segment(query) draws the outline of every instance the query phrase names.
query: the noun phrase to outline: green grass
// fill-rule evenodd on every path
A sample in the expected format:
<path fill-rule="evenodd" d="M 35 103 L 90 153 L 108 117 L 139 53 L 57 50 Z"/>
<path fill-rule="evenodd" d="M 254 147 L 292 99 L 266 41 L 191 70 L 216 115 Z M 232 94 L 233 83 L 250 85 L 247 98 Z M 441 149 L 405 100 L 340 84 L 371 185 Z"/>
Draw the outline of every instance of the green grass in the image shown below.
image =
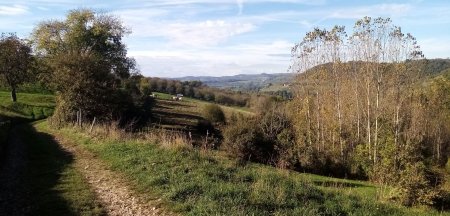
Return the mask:
<path fill-rule="evenodd" d="M 230 114 L 233 112 L 241 113 L 247 115 L 252 115 L 253 113 L 249 108 L 245 107 L 232 106 L 228 106 L 217 104 L 224 110 L 226 114 Z M 215 102 L 210 102 L 197 99 L 188 97 L 183 97 L 181 102 L 189 104 L 198 107 L 213 103 Z M 172 95 L 164 93 L 156 92 L 153 93 L 158 96 L 158 99 L 168 100 L 172 100 Z"/>
<path fill-rule="evenodd" d="M 28 125 L 22 127 L 21 133 L 28 136 L 23 136 L 28 148 L 29 167 L 26 176 L 28 186 L 30 189 L 31 198 L 30 203 L 32 207 L 31 212 L 35 215 L 103 215 L 104 211 L 96 199 L 95 195 L 82 175 L 73 165 L 73 155 L 63 150 L 54 140 L 52 136 L 44 132 L 42 123 L 37 126 L 38 131 Z"/>
<path fill-rule="evenodd" d="M 168 94 L 155 92 L 154 94 L 158 96 L 155 101 L 156 101 L 155 105 L 152 111 L 153 117 L 153 124 L 158 127 L 169 129 L 182 130 L 191 130 L 196 127 L 199 120 L 204 118 L 203 109 L 206 105 L 212 104 L 213 103 L 186 97 L 183 97 L 182 101 L 176 101 L 172 100 L 172 96 Z M 220 105 L 219 106 L 223 109 L 226 119 L 230 119 L 232 114 L 253 115 L 251 111 L 245 108 Z"/>
<path fill-rule="evenodd" d="M 173 95 L 168 94 L 164 93 L 157 92 L 153 92 L 153 93 L 158 99 L 171 100 L 172 100 Z"/>
<path fill-rule="evenodd" d="M 167 149 L 144 141 L 117 141 L 101 139 L 91 139 L 86 135 L 71 129 L 64 129 L 57 132 L 77 143 L 80 147 L 85 148 L 94 153 L 115 171 L 125 173 L 134 190 L 151 200 L 161 197 L 167 208 L 179 213 L 189 215 L 439 215 L 436 211 L 428 209 L 410 209 L 376 200 L 377 186 L 361 181 L 344 180 L 277 169 L 273 167 L 250 163 L 243 165 L 234 160 L 222 156 L 220 152 L 202 151 L 196 149 L 186 148 Z"/>
<path fill-rule="evenodd" d="M 54 110 L 55 104 L 55 99 L 53 95 L 36 94 L 22 93 L 17 93 L 17 102 L 15 103 L 11 102 L 10 92 L 0 92 L 0 116 L 3 116 L 7 118 L 27 119 L 30 120 L 42 119 L 52 115 Z"/>

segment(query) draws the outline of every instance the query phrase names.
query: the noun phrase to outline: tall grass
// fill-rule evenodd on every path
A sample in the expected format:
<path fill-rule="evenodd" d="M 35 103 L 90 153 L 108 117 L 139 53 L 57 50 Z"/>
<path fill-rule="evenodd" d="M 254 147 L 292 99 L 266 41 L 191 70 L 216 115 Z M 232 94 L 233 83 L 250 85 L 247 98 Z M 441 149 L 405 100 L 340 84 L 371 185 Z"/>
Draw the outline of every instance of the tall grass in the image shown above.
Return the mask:
<path fill-rule="evenodd" d="M 344 180 L 299 173 L 251 163 L 243 164 L 236 160 L 224 157 L 221 152 L 213 151 L 206 151 L 191 147 L 188 139 L 184 136 L 170 131 L 158 130 L 132 135 L 123 135 L 123 131 L 116 132 L 117 136 L 110 133 L 113 126 L 99 125 L 90 132 L 86 129 L 69 127 L 56 132 L 71 139 L 81 147 L 93 152 L 115 171 L 125 174 L 132 185 L 133 189 L 150 200 L 161 198 L 169 210 L 188 215 L 436 215 L 440 213 L 428 209 L 422 210 L 406 208 L 392 204 L 377 201 L 375 186 L 365 182 Z"/>

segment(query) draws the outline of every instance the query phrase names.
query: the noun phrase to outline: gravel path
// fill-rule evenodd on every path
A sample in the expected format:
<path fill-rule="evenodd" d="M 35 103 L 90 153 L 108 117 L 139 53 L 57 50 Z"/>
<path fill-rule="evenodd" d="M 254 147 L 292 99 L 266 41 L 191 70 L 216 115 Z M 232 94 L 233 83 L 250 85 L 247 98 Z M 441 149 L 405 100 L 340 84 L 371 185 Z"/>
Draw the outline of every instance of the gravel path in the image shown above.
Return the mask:
<path fill-rule="evenodd" d="M 121 175 L 107 169 L 105 165 L 91 153 L 57 135 L 55 139 L 63 149 L 73 154 L 75 158 L 74 165 L 83 175 L 95 192 L 97 197 L 100 201 L 105 209 L 107 214 L 113 216 L 126 216 L 130 215 L 137 216 L 168 215 L 175 215 L 163 210 L 160 206 L 160 200 L 156 200 L 149 202 L 135 194 L 132 193 L 123 177 Z M 27 149 L 21 138 L 25 135 L 20 133 L 19 125 L 11 130 L 10 137 L 8 145 L 0 159 L 0 216 L 13 216 L 32 215 L 29 199 L 29 190 L 26 186 L 26 180 L 23 175 L 27 172 Z"/>
<path fill-rule="evenodd" d="M 131 215 L 136 216 L 167 215 L 173 215 L 160 208 L 160 200 L 156 200 L 149 203 L 144 201 L 144 199 L 135 194 L 132 193 L 123 177 L 115 172 L 111 171 L 98 159 L 91 153 L 74 144 L 58 135 L 56 139 L 65 150 L 75 155 L 75 167 L 81 171 L 93 189 L 107 211 L 108 215 Z"/>
<path fill-rule="evenodd" d="M 30 210 L 27 200 L 28 200 L 29 192 L 25 186 L 26 185 L 24 177 L 24 173 L 26 172 L 27 164 L 26 146 L 24 145 L 19 132 L 18 126 L 11 129 L 7 147 L 0 161 L 0 215 L 6 215 L 10 216 L 19 215 L 28 215 Z"/>

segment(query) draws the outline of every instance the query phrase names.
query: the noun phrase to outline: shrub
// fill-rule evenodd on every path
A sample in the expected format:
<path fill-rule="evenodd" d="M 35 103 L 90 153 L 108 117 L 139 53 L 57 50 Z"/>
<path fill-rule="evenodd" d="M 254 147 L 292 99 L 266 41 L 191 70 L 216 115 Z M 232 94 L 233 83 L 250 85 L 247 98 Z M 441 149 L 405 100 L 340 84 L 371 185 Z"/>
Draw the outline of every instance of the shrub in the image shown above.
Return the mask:
<path fill-rule="evenodd" d="M 204 107 L 203 111 L 205 119 L 213 123 L 225 123 L 225 116 L 223 111 L 221 107 L 215 104 L 209 104 Z"/>
<path fill-rule="evenodd" d="M 435 200 L 439 198 L 440 192 L 437 187 L 433 187 L 428 178 L 425 169 L 425 165 L 420 162 L 415 163 L 411 163 L 406 165 L 404 170 L 400 174 L 401 178 L 399 183 L 400 189 L 400 200 L 403 205 L 410 206 L 419 204 L 426 205 L 433 205 Z"/>
<path fill-rule="evenodd" d="M 260 147 L 262 135 L 259 128 L 255 127 L 255 120 L 241 120 L 233 124 L 226 127 L 223 133 L 224 137 L 224 141 L 223 146 L 225 151 L 232 155 L 236 156 L 239 160 L 246 161 L 251 160 L 256 161 L 260 161 L 264 158 L 261 158 L 262 154 Z"/>

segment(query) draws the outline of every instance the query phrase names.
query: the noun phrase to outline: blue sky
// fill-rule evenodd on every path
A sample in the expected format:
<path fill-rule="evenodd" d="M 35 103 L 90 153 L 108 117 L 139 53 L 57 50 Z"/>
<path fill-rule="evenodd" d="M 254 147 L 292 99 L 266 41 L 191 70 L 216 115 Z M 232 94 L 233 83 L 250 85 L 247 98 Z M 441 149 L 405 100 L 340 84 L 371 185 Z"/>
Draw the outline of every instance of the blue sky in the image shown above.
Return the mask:
<path fill-rule="evenodd" d="M 351 32 L 355 21 L 365 16 L 378 17 L 390 17 L 396 25 L 401 26 L 403 31 L 412 33 L 417 39 L 427 58 L 450 58 L 450 0 L 423 0 L 397 1 L 393 0 L 379 1 L 370 0 L 366 1 L 348 0 L 344 1 L 332 0 L 164 0 L 112 0 L 108 1 L 90 0 L 71 1 L 67 0 L 0 0 L 0 32 L 15 32 L 21 37 L 28 37 L 35 25 L 41 21 L 53 19 L 63 19 L 68 10 L 79 8 L 89 8 L 119 16 L 133 32 L 124 39 L 128 47 L 128 55 L 136 58 L 143 76 L 177 77 L 191 75 L 205 75 L 216 76 L 257 73 L 275 73 L 286 72 L 290 62 L 290 50 L 293 45 L 301 40 L 307 31 L 315 27 L 329 28 L 335 25 L 346 25 L 347 32 Z"/>

